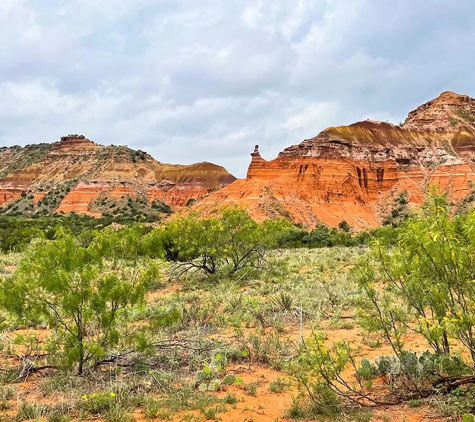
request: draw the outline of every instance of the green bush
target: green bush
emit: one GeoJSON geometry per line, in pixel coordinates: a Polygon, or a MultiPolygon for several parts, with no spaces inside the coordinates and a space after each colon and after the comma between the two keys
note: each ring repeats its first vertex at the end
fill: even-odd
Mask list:
{"type": "Polygon", "coordinates": [[[221,209],[208,216],[195,213],[175,219],[169,222],[162,231],[163,235],[163,241],[167,259],[178,262],[176,272],[179,276],[191,270],[198,271],[208,276],[212,276],[219,271],[231,276],[245,269],[259,269],[263,267],[267,250],[277,246],[277,239],[290,228],[290,224],[282,220],[258,223],[253,220],[247,212],[237,207],[221,209]]]}
{"type": "Polygon", "coordinates": [[[143,304],[149,283],[159,277],[157,264],[137,256],[137,237],[133,229],[123,233],[120,242],[115,242],[117,233],[112,231],[103,231],[87,248],[79,246],[73,236],[59,231],[52,241],[44,240],[35,244],[24,257],[15,273],[4,281],[0,295],[0,304],[9,312],[27,321],[45,320],[55,335],[51,336],[46,343],[50,353],[49,358],[55,360],[58,365],[69,367],[77,365],[78,374],[82,374],[86,365],[94,366],[109,353],[110,349],[118,346],[121,338],[120,330],[127,327],[128,312],[135,306],[143,304]]]}

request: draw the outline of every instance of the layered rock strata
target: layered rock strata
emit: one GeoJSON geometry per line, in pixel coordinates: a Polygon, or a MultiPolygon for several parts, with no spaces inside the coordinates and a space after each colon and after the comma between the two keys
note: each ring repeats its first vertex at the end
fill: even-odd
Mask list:
{"type": "Polygon", "coordinates": [[[344,220],[356,228],[376,226],[382,222],[391,198],[406,190],[411,205],[420,204],[430,185],[436,185],[456,201],[463,199],[472,191],[475,178],[475,99],[450,92],[444,92],[437,98],[426,103],[410,112],[404,123],[398,126],[389,123],[368,120],[345,126],[327,128],[318,135],[283,150],[276,159],[268,161],[262,158],[256,145],[246,179],[239,180],[203,199],[195,206],[204,208],[223,203],[236,203],[246,207],[256,219],[262,219],[283,216],[310,227],[320,222],[335,226],[344,220]]]}
{"type": "Polygon", "coordinates": [[[235,180],[223,167],[207,162],[188,165],[177,165],[160,163],[143,151],[135,151],[124,146],[101,146],[80,135],[62,136],[60,142],[20,147],[0,148],[0,207],[5,206],[25,196],[31,197],[30,213],[35,211],[38,206],[48,201],[49,196],[53,193],[56,199],[62,198],[53,211],[66,213],[73,212],[98,216],[102,213],[90,210],[93,203],[104,196],[112,200],[131,198],[144,197],[150,206],[156,201],[163,202],[176,210],[235,180]]]}

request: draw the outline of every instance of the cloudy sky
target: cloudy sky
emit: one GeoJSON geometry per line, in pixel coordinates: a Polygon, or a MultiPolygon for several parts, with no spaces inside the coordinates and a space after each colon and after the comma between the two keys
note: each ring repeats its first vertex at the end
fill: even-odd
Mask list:
{"type": "Polygon", "coordinates": [[[263,157],[272,159],[285,147],[315,135],[325,127],[349,123],[368,118],[398,122],[404,119],[408,111],[446,90],[450,90],[475,96],[475,3],[471,0],[399,0],[395,1],[365,0],[0,0],[0,145],[52,142],[69,133],[80,133],[101,144],[124,144],[150,152],[159,161],[177,163],[210,161],[223,165],[237,176],[244,176],[255,144],[259,144],[263,157]]]}

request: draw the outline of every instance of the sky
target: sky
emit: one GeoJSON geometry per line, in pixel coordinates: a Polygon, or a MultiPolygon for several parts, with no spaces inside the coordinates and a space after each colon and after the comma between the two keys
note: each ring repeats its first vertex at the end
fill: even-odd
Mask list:
{"type": "Polygon", "coordinates": [[[147,151],[159,161],[184,164],[207,161],[222,165],[237,177],[245,177],[254,145],[259,144],[263,158],[272,159],[284,148],[316,135],[327,127],[368,119],[402,122],[410,110],[448,90],[475,96],[475,4],[473,0],[399,0],[395,1],[363,0],[0,0],[0,145],[18,145],[57,141],[63,135],[77,132],[100,144],[126,145],[147,151]]]}

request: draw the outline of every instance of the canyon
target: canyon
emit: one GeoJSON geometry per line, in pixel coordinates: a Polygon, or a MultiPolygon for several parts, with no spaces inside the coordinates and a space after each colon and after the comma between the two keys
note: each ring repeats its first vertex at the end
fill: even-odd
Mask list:
{"type": "Polygon", "coordinates": [[[148,210],[164,213],[192,208],[205,211],[221,206],[234,204],[245,207],[254,219],[285,218],[310,229],[321,223],[336,227],[344,221],[355,229],[376,227],[389,221],[399,201],[411,209],[419,207],[432,186],[455,203],[469,204],[475,196],[475,98],[447,91],[410,112],[405,121],[398,125],[368,119],[345,126],[329,127],[313,137],[284,149],[275,159],[267,160],[262,157],[257,144],[252,153],[246,178],[237,180],[221,166],[206,162],[186,165],[160,163],[144,151],[136,151],[125,146],[101,146],[81,135],[63,136],[59,142],[0,148],[0,210],[6,214],[39,215],[73,212],[97,217],[102,216],[118,217],[148,210]]]}
{"type": "Polygon", "coordinates": [[[284,149],[275,159],[269,161],[262,158],[257,145],[251,155],[252,159],[245,179],[240,179],[198,201],[193,207],[200,209],[233,204],[245,207],[256,220],[280,217],[287,218],[310,229],[320,223],[337,227],[343,220],[356,229],[381,225],[402,193],[408,196],[408,207],[417,207],[423,200],[428,190],[433,186],[456,202],[464,201],[472,192],[475,179],[475,99],[448,91],[410,112],[406,120],[399,125],[383,122],[368,120],[345,126],[327,128],[316,136],[284,149]]]}
{"type": "Polygon", "coordinates": [[[98,217],[109,211],[115,216],[121,215],[123,210],[119,212],[120,205],[126,206],[131,201],[140,205],[141,209],[152,208],[159,210],[179,210],[194,201],[232,182],[236,179],[222,167],[214,164],[205,162],[188,165],[166,164],[159,162],[143,151],[136,151],[125,146],[104,146],[96,144],[82,135],[62,136],[60,142],[0,148],[0,207],[6,214],[34,214],[67,213],[74,212],[98,217]]]}

